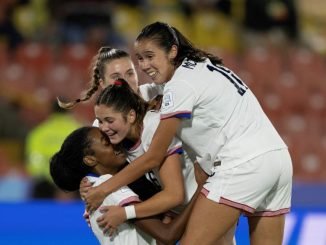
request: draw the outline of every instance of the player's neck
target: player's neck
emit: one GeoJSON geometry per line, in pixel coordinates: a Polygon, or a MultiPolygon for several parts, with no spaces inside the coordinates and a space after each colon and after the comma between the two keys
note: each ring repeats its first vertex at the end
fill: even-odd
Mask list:
{"type": "Polygon", "coordinates": [[[129,136],[124,139],[122,143],[123,148],[127,150],[127,151],[134,148],[138,145],[141,138],[141,136],[143,129],[143,125],[135,125],[131,128],[129,136]]]}
{"type": "Polygon", "coordinates": [[[129,140],[135,143],[137,143],[141,136],[143,125],[142,127],[142,123],[141,125],[134,124],[131,128],[129,135],[127,138],[129,140]]]}

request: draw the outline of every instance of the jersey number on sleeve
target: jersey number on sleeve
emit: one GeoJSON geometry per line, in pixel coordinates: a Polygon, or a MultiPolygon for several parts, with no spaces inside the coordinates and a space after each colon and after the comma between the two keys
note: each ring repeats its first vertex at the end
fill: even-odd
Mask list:
{"type": "Polygon", "coordinates": [[[248,88],[241,80],[240,78],[235,75],[232,71],[224,67],[218,66],[213,66],[208,64],[207,67],[211,72],[215,71],[218,72],[228,79],[235,87],[240,95],[243,96],[248,88]]]}

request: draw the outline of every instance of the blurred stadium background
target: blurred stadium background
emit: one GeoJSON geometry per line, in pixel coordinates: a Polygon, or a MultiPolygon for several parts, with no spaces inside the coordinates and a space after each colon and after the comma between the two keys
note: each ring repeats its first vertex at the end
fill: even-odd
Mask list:
{"type": "MultiPolygon", "coordinates": [[[[92,101],[82,104],[63,115],[54,110],[53,102],[57,96],[69,100],[76,99],[89,85],[92,58],[100,46],[107,45],[132,52],[133,41],[143,26],[158,20],[167,22],[181,31],[196,45],[222,57],[226,66],[232,69],[247,83],[257,96],[267,114],[288,145],[293,159],[294,169],[293,212],[288,216],[284,244],[326,244],[326,27],[326,2],[322,0],[143,0],[111,1],[89,0],[0,0],[0,208],[2,215],[0,226],[0,244],[98,244],[82,218],[83,206],[77,193],[64,193],[57,190],[49,179],[47,171],[48,159],[62,142],[62,137],[79,125],[90,125],[94,119],[92,101]]],[[[238,244],[248,244],[246,221],[242,218],[237,233],[238,244]]],[[[140,72],[140,82],[149,82],[140,72]]]]}

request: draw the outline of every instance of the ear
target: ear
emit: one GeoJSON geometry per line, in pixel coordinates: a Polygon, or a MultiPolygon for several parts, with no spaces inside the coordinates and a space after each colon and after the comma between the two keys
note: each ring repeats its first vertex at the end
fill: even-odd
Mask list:
{"type": "Polygon", "coordinates": [[[171,50],[169,52],[169,56],[168,54],[170,60],[171,58],[173,60],[177,55],[178,51],[178,47],[176,45],[172,45],[171,50]]]}
{"type": "Polygon", "coordinates": [[[87,155],[88,156],[84,156],[83,161],[86,165],[90,167],[95,167],[93,166],[97,165],[96,157],[95,156],[87,155]]]}
{"type": "Polygon", "coordinates": [[[99,82],[100,87],[103,89],[107,88],[106,87],[105,81],[102,79],[100,79],[99,82]]]}
{"type": "Polygon", "coordinates": [[[127,117],[127,121],[131,124],[133,124],[136,120],[136,114],[135,110],[131,109],[128,114],[127,117]]]}

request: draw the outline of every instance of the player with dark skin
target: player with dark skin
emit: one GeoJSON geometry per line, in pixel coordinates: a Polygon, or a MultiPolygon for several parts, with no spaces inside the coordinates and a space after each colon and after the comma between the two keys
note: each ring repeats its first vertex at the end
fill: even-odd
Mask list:
{"type": "MultiPolygon", "coordinates": [[[[73,191],[78,190],[81,179],[90,174],[98,176],[109,174],[113,175],[119,172],[126,164],[126,159],[124,154],[112,145],[108,137],[96,127],[83,127],[72,132],[65,140],[60,150],[52,158],[50,164],[50,173],[56,185],[60,188],[67,191],[73,191]]],[[[164,244],[173,244],[181,237],[188,217],[191,211],[194,202],[192,201],[181,214],[174,219],[170,224],[165,224],[157,217],[152,217],[140,219],[133,219],[135,225],[156,239],[164,244]]],[[[207,176],[199,167],[195,171],[197,181],[201,187],[207,176]]],[[[104,230],[103,233],[109,232],[113,236],[114,229],[104,230]]],[[[200,188],[198,188],[192,200],[194,200],[199,193],[200,188]]]]}
{"type": "Polygon", "coordinates": [[[197,48],[175,28],[165,23],[155,22],[145,27],[137,37],[134,47],[139,66],[156,84],[164,84],[163,101],[161,111],[161,120],[147,152],[135,160],[115,176],[98,187],[91,189],[86,196],[90,211],[95,208],[103,197],[117,188],[128,183],[150,169],[157,167],[163,160],[168,146],[176,136],[196,154],[195,158],[203,169],[210,175],[203,191],[204,195],[200,195],[193,210],[180,244],[212,244],[224,235],[237,221],[242,212],[248,214],[248,219],[251,244],[264,244],[277,245],[282,244],[284,230],[285,214],[290,212],[291,204],[292,174],[292,161],[286,145],[264,112],[252,91],[235,73],[223,65],[220,58],[197,48]]]}

